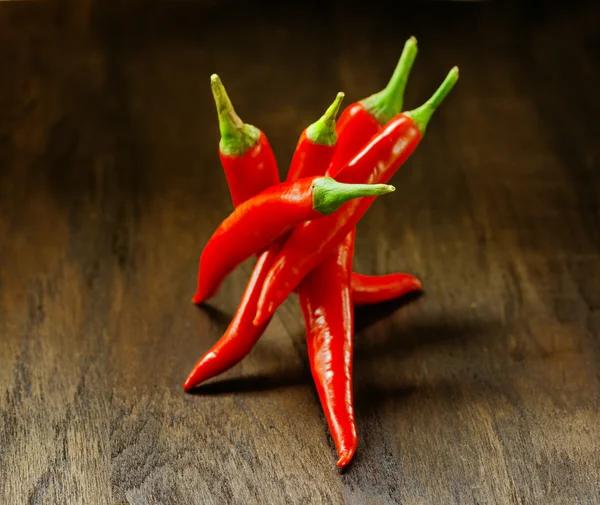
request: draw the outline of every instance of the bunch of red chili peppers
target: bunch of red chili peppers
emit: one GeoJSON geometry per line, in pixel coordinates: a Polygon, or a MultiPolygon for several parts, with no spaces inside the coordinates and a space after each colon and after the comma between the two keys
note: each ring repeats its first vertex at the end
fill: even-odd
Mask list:
{"type": "Polygon", "coordinates": [[[313,378],[339,456],[337,466],[344,467],[353,459],[358,440],[354,417],[352,379],[354,306],[386,301],[421,289],[420,279],[405,273],[369,276],[352,272],[356,225],[377,196],[395,190],[387,182],[417,147],[434,112],[458,80],[458,70],[455,66],[424,106],[402,113],[404,90],[417,53],[416,39],[412,36],[406,43],[394,73],[385,89],[347,107],[335,122],[344,94],[340,92],[322,117],[304,130],[299,139],[286,181],[280,182],[276,161],[266,136],[259,129],[240,120],[218,76],[211,76],[211,86],[217,107],[221,138],[219,151],[235,210],[219,226],[202,252],[194,303],[200,304],[215,294],[225,276],[243,261],[256,254],[258,259],[239,306],[225,334],[198,362],[185,382],[184,389],[189,390],[232,367],[247,355],[263,333],[277,307],[294,291],[298,294],[306,325],[307,348],[313,378]]]}

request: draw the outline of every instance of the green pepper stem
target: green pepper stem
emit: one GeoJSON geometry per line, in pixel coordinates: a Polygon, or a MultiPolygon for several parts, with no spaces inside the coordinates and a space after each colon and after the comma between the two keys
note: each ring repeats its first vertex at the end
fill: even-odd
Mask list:
{"type": "Polygon", "coordinates": [[[313,204],[313,209],[322,214],[330,214],[334,212],[345,203],[352,199],[369,196],[377,196],[389,193],[395,191],[395,187],[387,184],[350,184],[340,183],[329,177],[323,177],[317,179],[313,184],[312,190],[313,204]]]}
{"type": "Polygon", "coordinates": [[[221,138],[219,147],[222,153],[228,155],[242,155],[254,146],[258,141],[261,132],[254,126],[244,123],[236,113],[229,97],[218,75],[214,73],[211,77],[211,88],[217,109],[221,138]]]}
{"type": "Polygon", "coordinates": [[[443,82],[427,102],[418,108],[405,113],[406,116],[410,117],[422,133],[424,133],[430,119],[435,111],[451,91],[458,80],[459,76],[459,69],[455,65],[451,70],[443,82]]]}
{"type": "Polygon", "coordinates": [[[405,43],[403,50],[393,74],[386,87],[381,91],[361,101],[364,108],[382,125],[386,123],[403,110],[404,95],[409,76],[418,52],[416,37],[412,36],[405,43]]]}
{"type": "Polygon", "coordinates": [[[335,127],[336,123],[336,119],[345,95],[343,92],[339,92],[334,101],[329,107],[321,118],[309,126],[306,130],[306,135],[309,140],[315,144],[330,146],[334,146],[337,141],[337,136],[335,127]]]}

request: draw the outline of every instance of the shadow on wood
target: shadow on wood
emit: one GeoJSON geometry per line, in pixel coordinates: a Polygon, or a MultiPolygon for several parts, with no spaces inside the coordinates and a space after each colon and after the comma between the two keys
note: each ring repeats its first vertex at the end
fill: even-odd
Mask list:
{"type": "Polygon", "coordinates": [[[295,374],[261,374],[252,376],[218,380],[204,384],[190,391],[189,394],[198,395],[215,395],[245,393],[253,393],[283,388],[308,383],[310,378],[295,374]]]}
{"type": "Polygon", "coordinates": [[[355,308],[355,332],[359,332],[377,322],[388,317],[396,311],[414,301],[418,300],[423,296],[423,292],[414,292],[398,298],[385,302],[373,305],[361,306],[355,308]]]}

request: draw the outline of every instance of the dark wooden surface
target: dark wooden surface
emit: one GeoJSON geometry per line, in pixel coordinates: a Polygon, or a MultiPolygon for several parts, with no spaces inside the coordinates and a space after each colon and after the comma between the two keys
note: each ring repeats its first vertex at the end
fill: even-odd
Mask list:
{"type": "Polygon", "coordinates": [[[361,15],[345,3],[265,8],[233,2],[226,19],[217,7],[189,2],[114,7],[25,3],[0,5],[0,502],[8,504],[346,503],[351,504],[600,504],[600,176],[598,172],[598,7],[501,6],[497,3],[375,7],[361,15]],[[182,383],[197,358],[220,336],[236,306],[252,266],[250,260],[229,277],[208,311],[191,306],[198,256],[209,235],[231,208],[217,153],[218,131],[207,78],[215,71],[221,75],[242,117],[267,132],[284,173],[299,132],[319,115],[340,89],[347,93],[347,104],[380,88],[391,72],[406,37],[418,36],[420,52],[407,95],[408,108],[422,103],[454,63],[461,67],[461,82],[431,124],[420,148],[393,180],[398,192],[377,202],[359,226],[355,267],[365,273],[412,271],[423,278],[427,293],[415,302],[362,310],[357,316],[355,387],[360,446],[354,465],[341,476],[308,369],[302,321],[296,300],[286,302],[249,358],[196,395],[183,394],[182,383]]]}

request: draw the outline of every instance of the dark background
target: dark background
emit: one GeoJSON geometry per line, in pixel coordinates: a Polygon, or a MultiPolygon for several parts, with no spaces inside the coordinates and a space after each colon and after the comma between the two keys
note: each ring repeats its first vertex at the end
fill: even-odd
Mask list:
{"type": "Polygon", "coordinates": [[[594,3],[500,2],[212,2],[0,2],[0,499],[7,504],[101,503],[132,504],[227,503],[600,504],[600,340],[600,177],[598,173],[599,8],[594,3]],[[339,89],[346,92],[346,105],[382,89],[409,35],[418,37],[420,51],[406,95],[407,109],[423,103],[453,65],[459,65],[462,79],[431,122],[421,146],[393,179],[397,192],[377,201],[358,227],[355,270],[365,273],[411,272],[424,279],[425,295],[357,312],[355,392],[360,445],[354,465],[342,476],[336,471],[334,448],[310,377],[302,321],[295,298],[282,305],[261,341],[245,361],[194,395],[182,393],[182,383],[194,363],[225,330],[253,265],[248,261],[230,276],[208,309],[191,306],[198,256],[211,233],[232,208],[217,154],[218,130],[209,84],[210,73],[219,72],[241,117],[267,133],[284,175],[299,133],[324,111],[339,89]]]}

